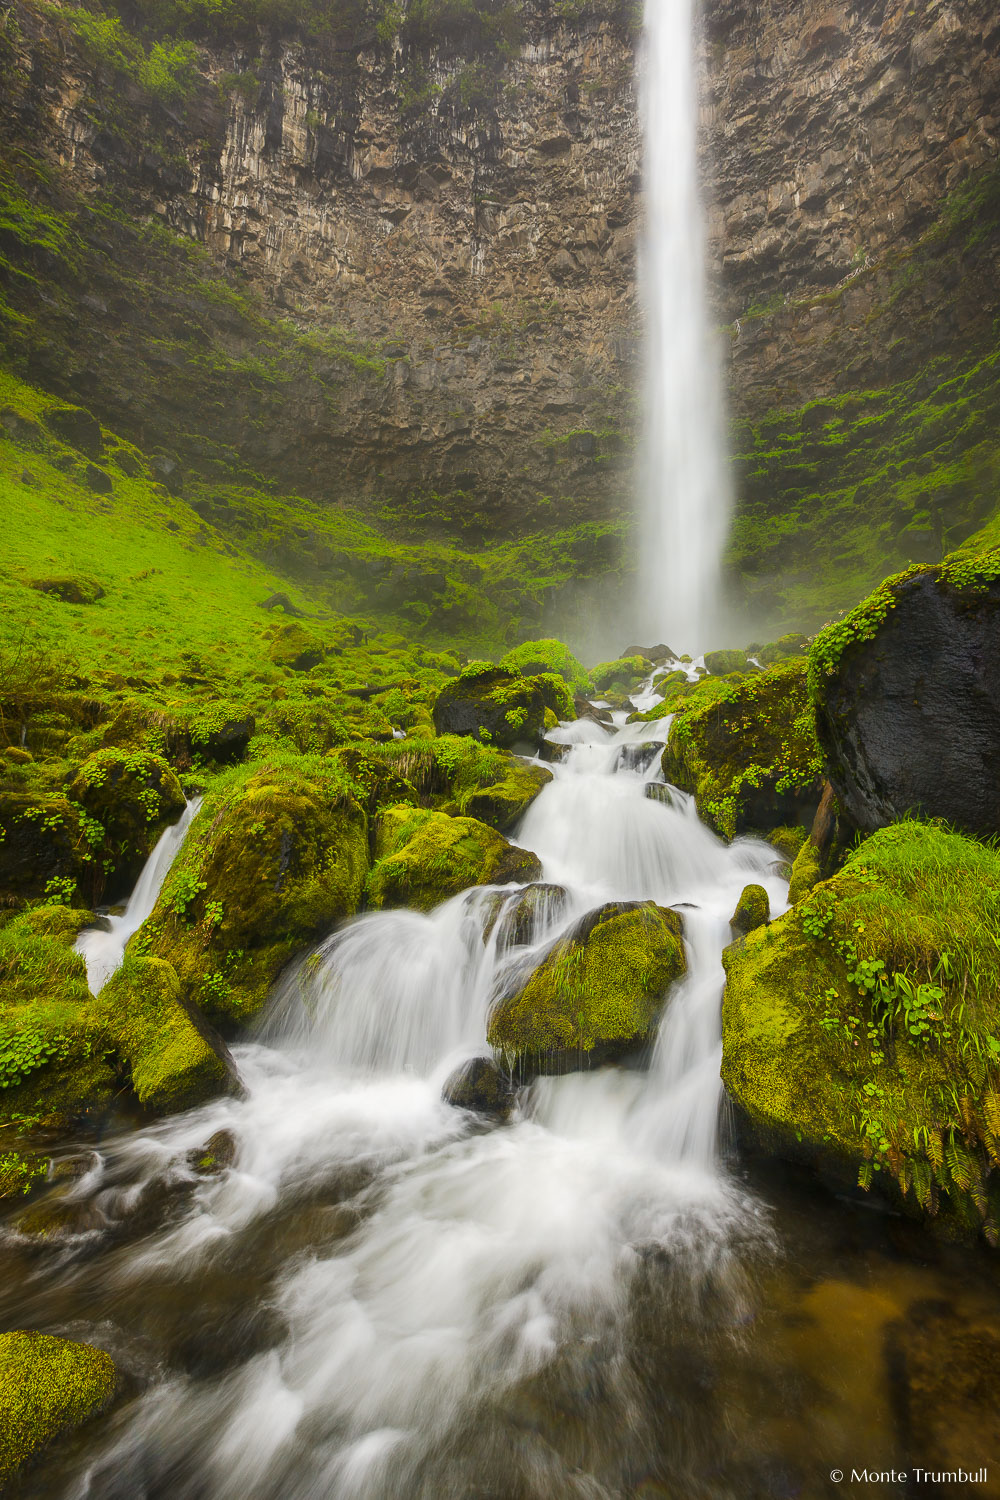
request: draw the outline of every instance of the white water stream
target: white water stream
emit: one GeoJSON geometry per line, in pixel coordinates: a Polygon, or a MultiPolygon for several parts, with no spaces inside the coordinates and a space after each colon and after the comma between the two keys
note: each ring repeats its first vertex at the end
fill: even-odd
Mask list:
{"type": "Polygon", "coordinates": [[[696,0],[646,0],[639,81],[644,140],[644,230],[640,245],[639,281],[645,328],[644,416],[639,531],[639,635],[672,641],[677,651],[688,649],[684,642],[719,645],[720,563],[730,509],[730,485],[726,460],[720,372],[706,296],[706,239],[698,176],[698,101],[695,62],[696,0]]]}
{"type": "Polygon", "coordinates": [[[746,882],[760,881],[780,911],[786,892],[769,845],[742,839],[727,848],[699,822],[689,797],[674,791],[671,805],[645,795],[669,721],[625,726],[620,713],[612,730],[582,720],[555,733],[572,746],[524,820],[518,839],[542,857],[545,879],[565,886],[567,900],[551,902],[526,947],[505,947],[499,922],[484,943],[482,922],[493,892],[477,888],[427,915],[406,911],[364,916],[330,938],[281,989],[260,1042],[235,1049],[247,1097],[221,1100],[117,1141],[68,1196],[88,1203],[90,1237],[113,1235],[155,1193],[188,1185],[183,1211],[139,1242],[105,1254],[96,1292],[82,1293],[90,1272],[68,1246],[60,1287],[110,1309],[106,1345],[153,1377],[148,1391],[111,1421],[102,1446],[63,1493],[77,1500],[145,1496],[222,1500],[393,1500],[616,1495],[589,1473],[586,1445],[571,1463],[538,1437],[529,1440],[508,1415],[542,1383],[567,1380],[572,1403],[599,1373],[622,1408],[600,1440],[615,1446],[618,1419],[629,1426],[624,1330],[650,1255],[668,1267],[674,1320],[697,1298],[713,1301],[715,1322],[740,1323],[733,1247],[764,1233],[755,1207],[718,1161],[721,949],[729,939],[728,919],[746,882]],[[618,898],[651,898],[682,910],[689,970],[669,997],[648,1071],[614,1067],[538,1080],[522,1090],[513,1120],[495,1128],[442,1102],[441,1085],[458,1061],[484,1052],[489,1000],[499,975],[596,904],[618,898]],[[266,1311],[276,1331],[208,1379],[149,1367],[129,1340],[126,1308],[137,1295],[144,1310],[164,1296],[189,1301],[195,1323],[204,1289],[250,1276],[243,1317],[266,1311]],[[233,1166],[209,1180],[195,1178],[188,1156],[221,1130],[236,1140],[233,1166]],[[501,1464],[480,1490],[468,1471],[501,1464]]]}
{"type": "Polygon", "coordinates": [[[152,913],[164,881],[203,799],[198,797],[188,802],[178,822],[165,829],[146,862],[124,910],[119,914],[104,918],[104,926],[84,929],[74,945],[85,961],[89,988],[95,996],[121,965],[128,940],[152,913]]]}

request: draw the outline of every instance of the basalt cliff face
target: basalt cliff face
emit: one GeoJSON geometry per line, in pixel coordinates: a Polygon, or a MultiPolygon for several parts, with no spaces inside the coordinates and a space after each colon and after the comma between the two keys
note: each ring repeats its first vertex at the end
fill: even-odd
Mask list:
{"type": "MultiPolygon", "coordinates": [[[[641,197],[633,16],[532,0],[520,14],[517,40],[495,56],[406,34],[404,11],[322,43],[277,34],[220,46],[199,42],[196,74],[181,102],[159,103],[100,54],[60,8],[14,4],[2,45],[7,168],[30,199],[71,211],[79,286],[61,309],[35,292],[51,248],[15,231],[7,262],[11,301],[38,329],[10,333],[20,361],[52,388],[88,403],[149,447],[164,443],[186,467],[219,464],[221,453],[327,501],[359,501],[417,515],[429,510],[485,534],[546,523],[619,518],[629,510],[638,375],[635,271],[641,197]],[[181,269],[162,229],[206,251],[181,269]]],[[[941,224],[951,193],[996,163],[1000,108],[1000,21],[990,0],[911,7],[885,0],[848,4],[707,0],[702,48],[704,146],[718,315],[734,413],[744,420],[913,374],[935,353],[953,354],[982,341],[997,312],[995,235],[957,242],[941,224]]],[[[769,494],[787,481],[766,473],[769,494]]]]}

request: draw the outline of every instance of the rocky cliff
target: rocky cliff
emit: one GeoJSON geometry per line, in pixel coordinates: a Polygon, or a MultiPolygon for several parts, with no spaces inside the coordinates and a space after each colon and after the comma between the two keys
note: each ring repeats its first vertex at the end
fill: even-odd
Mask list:
{"type": "MultiPolygon", "coordinates": [[[[75,8],[19,0],[9,13],[0,62],[10,104],[3,129],[10,182],[35,213],[6,214],[4,237],[13,357],[51,388],[100,406],[107,419],[183,468],[227,474],[235,463],[328,502],[360,502],[370,513],[480,536],[627,516],[636,414],[635,244],[642,205],[634,77],[635,15],[593,3],[388,7],[319,33],[300,26],[196,36],[173,88],[158,85],[150,31],[123,7],[131,52],[75,8]],[[54,245],[44,215],[56,214],[66,243],[54,245]],[[58,262],[57,291],[38,287],[58,262]]],[[[904,420],[953,369],[924,378],[931,359],[957,360],[992,347],[1000,202],[995,175],[1000,94],[1000,23],[989,0],[907,7],[892,0],[796,4],[788,0],[707,0],[702,48],[705,164],[718,316],[728,363],[742,496],[733,562],[761,594],[800,564],[792,533],[821,556],[811,525],[843,529],[843,465],[872,437],[843,424],[834,444],[815,432],[832,414],[801,416],[812,404],[919,379],[920,391],[897,394],[904,420]]],[[[986,503],[952,487],[942,520],[925,494],[902,495],[891,473],[882,489],[850,503],[865,521],[848,548],[847,582],[928,547],[952,527],[967,535],[986,503]]],[[[850,478],[849,494],[893,462],[894,429],[850,478]]],[[[953,463],[962,414],[931,446],[953,463]]]]}

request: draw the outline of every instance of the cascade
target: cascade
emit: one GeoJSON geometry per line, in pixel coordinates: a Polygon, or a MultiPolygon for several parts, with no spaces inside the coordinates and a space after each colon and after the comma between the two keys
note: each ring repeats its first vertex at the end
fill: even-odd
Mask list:
{"type": "Polygon", "coordinates": [[[645,222],[639,252],[639,284],[645,330],[643,438],[640,469],[639,543],[639,631],[652,639],[668,638],[681,651],[685,642],[718,645],[720,565],[730,506],[720,381],[706,292],[704,216],[700,199],[697,146],[698,101],[694,49],[696,0],[646,0],[639,81],[643,130],[645,222]]]}
{"type": "MultiPolygon", "coordinates": [[[[626,1356],[623,1328],[649,1253],[665,1259],[677,1319],[708,1295],[726,1327],[740,1322],[736,1245],[766,1238],[756,1208],[718,1161],[721,958],[731,912],[747,880],[762,882],[780,911],[786,888],[770,846],[743,838],[727,848],[699,822],[689,797],[664,787],[670,802],[646,795],[661,773],[624,749],[663,742],[670,720],[628,726],[619,712],[608,729],[585,719],[552,732],[569,747],[517,835],[542,858],[544,879],[566,889],[512,947],[483,931],[487,909],[510,888],[468,890],[427,915],[408,911],[367,914],[334,934],[280,983],[259,1038],[234,1049],[247,1092],[124,1136],[101,1148],[100,1167],[70,1187],[64,1201],[82,1209],[81,1232],[63,1245],[63,1258],[79,1253],[64,1300],[116,1329],[119,1357],[147,1369],[148,1305],[176,1307],[184,1325],[233,1317],[232,1296],[266,1326],[225,1356],[225,1332],[212,1334],[206,1375],[165,1372],[114,1422],[64,1492],[68,1500],[115,1500],[136,1494],[225,1500],[466,1495],[490,1465],[497,1414],[534,1380],[587,1384],[585,1351],[592,1346],[609,1369],[610,1434],[628,1420],[628,1382],[613,1374],[626,1356]],[[521,1091],[513,1119],[498,1129],[443,1103],[441,1085],[458,1061],[484,1053],[490,997],[508,965],[535,962],[553,938],[598,903],[635,896],[682,907],[689,970],[668,998],[651,1065],[539,1078],[521,1091]],[[95,1262],[94,1233],[128,1239],[130,1216],[163,1189],[189,1194],[157,1231],[95,1262]],[[200,1180],[189,1163],[221,1131],[231,1135],[236,1156],[231,1170],[200,1180]]],[[[514,1467],[507,1495],[580,1495],[553,1449],[518,1453],[516,1443],[501,1461],[514,1467]]],[[[658,701],[651,682],[639,701],[658,701]]]]}
{"type": "Polygon", "coordinates": [[[89,988],[95,996],[121,965],[128,940],[153,911],[161,888],[203,799],[197,797],[188,802],[179,820],[164,831],[147,860],[123,911],[104,918],[102,926],[84,929],[74,945],[85,961],[89,988]]]}

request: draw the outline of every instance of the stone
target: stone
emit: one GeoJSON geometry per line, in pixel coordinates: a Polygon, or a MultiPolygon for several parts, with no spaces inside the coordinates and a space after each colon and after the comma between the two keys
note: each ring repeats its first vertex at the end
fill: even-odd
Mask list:
{"type": "Polygon", "coordinates": [[[868,832],[911,813],[937,818],[982,837],[1000,833],[1000,554],[989,554],[981,564],[959,560],[889,580],[844,622],[819,637],[811,655],[816,684],[816,724],[830,779],[839,803],[855,827],[868,832]]]}
{"type": "Polygon", "coordinates": [[[104,443],[100,424],[94,416],[82,406],[55,407],[45,413],[45,422],[49,429],[70,446],[76,448],[92,460],[100,460],[104,451],[104,443]]]}
{"type": "Polygon", "coordinates": [[[16,1331],[0,1334],[0,1482],[9,1481],[24,1463],[59,1435],[81,1425],[106,1407],[113,1398],[119,1380],[112,1356],[95,1347],[35,1332],[16,1331]]]}
{"type": "Polygon", "coordinates": [[[545,699],[543,692],[534,679],[526,678],[514,669],[498,666],[474,664],[442,687],[433,707],[433,721],[438,734],[470,735],[488,744],[508,749],[519,744],[536,745],[541,741],[544,729],[545,699]]]}
{"type": "Polygon", "coordinates": [[[442,1089],[442,1099],[453,1106],[499,1120],[507,1119],[512,1109],[515,1092],[509,1080],[492,1058],[478,1057],[462,1065],[449,1076],[442,1089]]]}
{"type": "Polygon", "coordinates": [[[770,919],[770,909],[768,893],[764,887],[758,884],[749,884],[743,889],[735,910],[730,920],[730,926],[736,935],[744,935],[762,926],[766,926],[770,919]]]}

